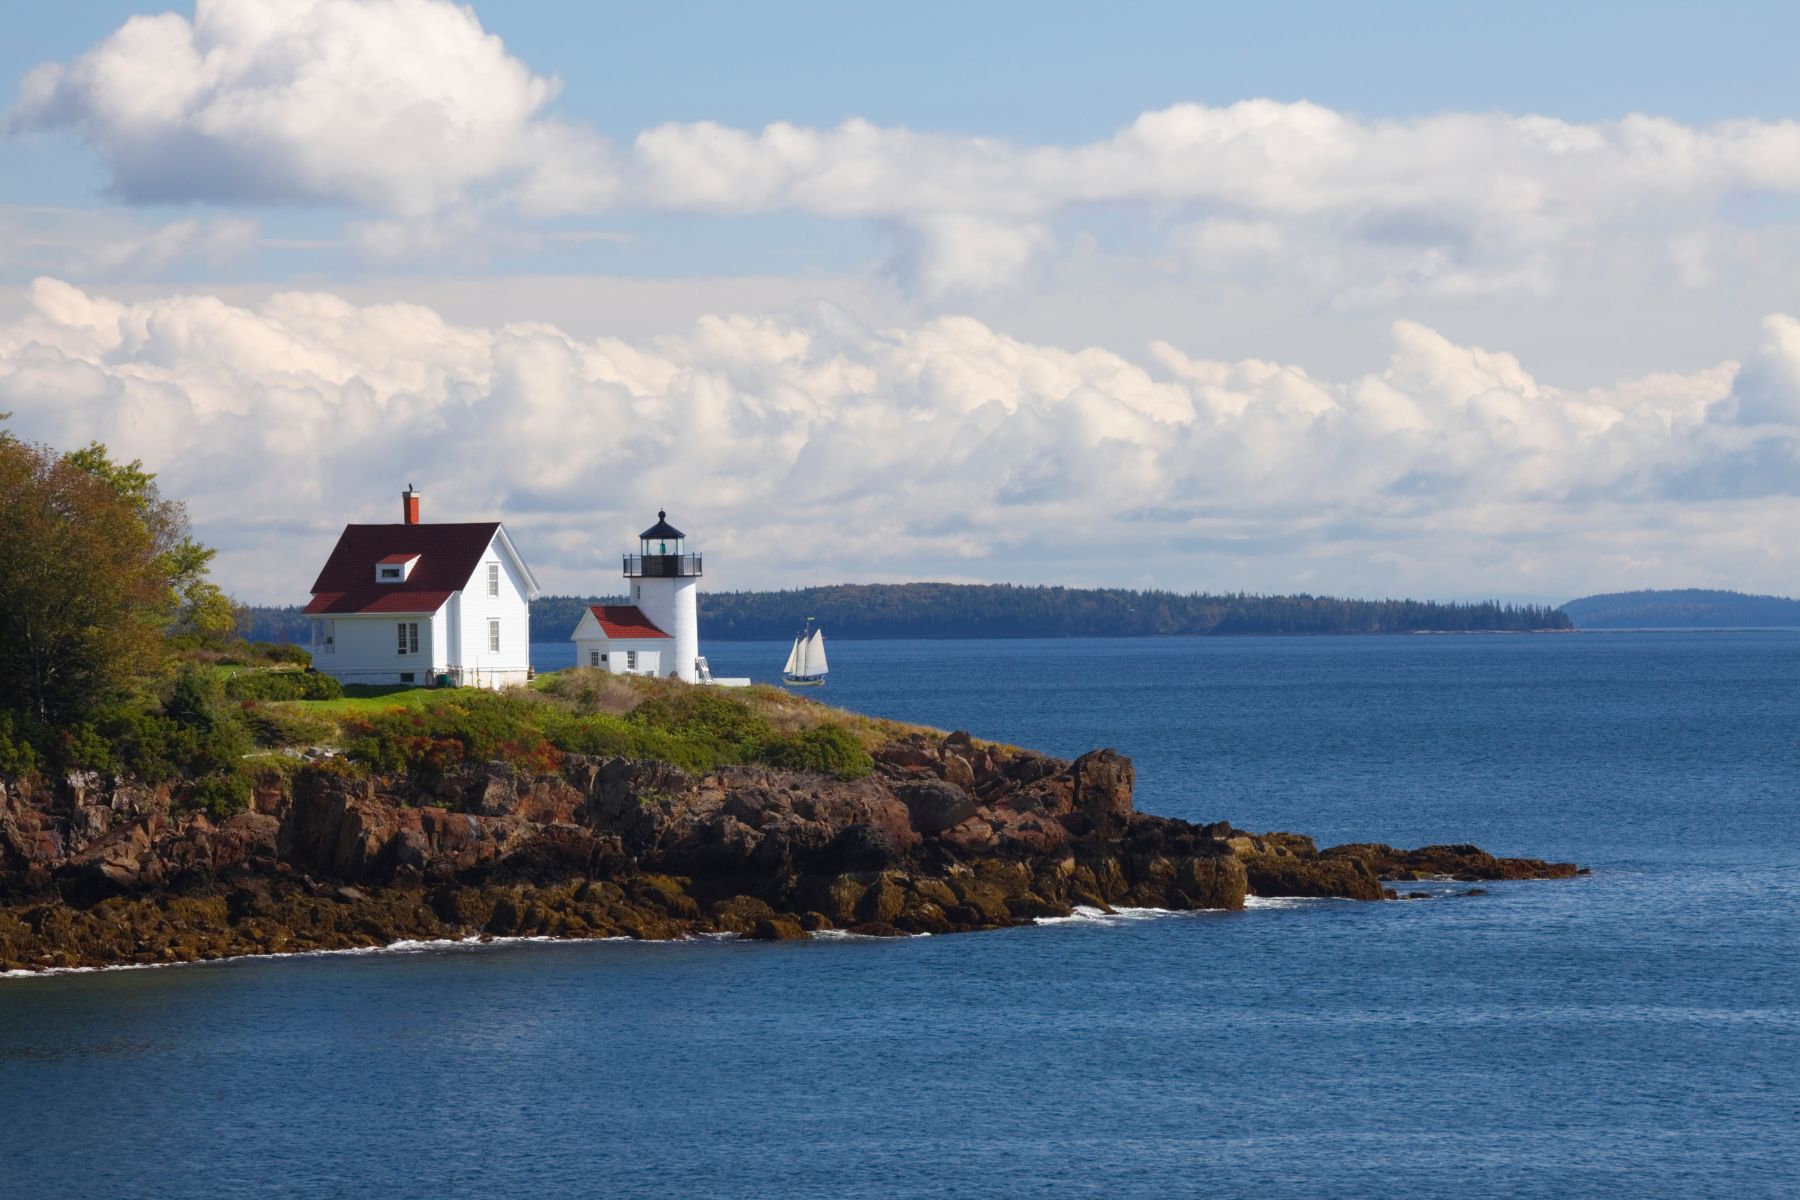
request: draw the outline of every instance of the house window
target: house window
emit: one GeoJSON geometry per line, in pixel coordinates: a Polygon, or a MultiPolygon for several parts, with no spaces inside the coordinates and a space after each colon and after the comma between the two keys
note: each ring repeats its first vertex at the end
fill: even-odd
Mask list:
{"type": "Polygon", "coordinates": [[[397,626],[397,652],[402,655],[410,653],[415,654],[419,652],[418,622],[399,622],[397,626]]]}
{"type": "Polygon", "coordinates": [[[637,667],[638,652],[634,650],[626,652],[627,658],[627,670],[635,670],[637,667]]]}
{"type": "Polygon", "coordinates": [[[600,667],[602,660],[602,656],[600,651],[596,650],[590,651],[590,666],[596,668],[600,667]]]}
{"type": "Polygon", "coordinates": [[[401,568],[397,566],[385,566],[380,568],[380,578],[384,580],[390,580],[397,581],[401,579],[401,568]]]}
{"type": "Polygon", "coordinates": [[[500,569],[498,563],[490,563],[487,567],[488,593],[489,597],[498,597],[500,593],[499,575],[500,569]]]}
{"type": "Polygon", "coordinates": [[[500,621],[496,619],[489,619],[488,624],[488,648],[490,652],[499,652],[501,648],[500,637],[500,621]]]}
{"type": "Polygon", "coordinates": [[[416,683],[416,672],[404,672],[399,674],[399,680],[403,683],[416,683]]]}

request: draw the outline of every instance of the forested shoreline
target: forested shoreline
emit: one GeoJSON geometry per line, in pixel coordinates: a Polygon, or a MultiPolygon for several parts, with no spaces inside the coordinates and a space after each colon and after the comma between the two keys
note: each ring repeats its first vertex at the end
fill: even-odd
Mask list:
{"type": "MultiPolygon", "coordinates": [[[[835,586],[770,592],[703,592],[700,596],[700,616],[707,640],[780,640],[812,616],[835,637],[876,639],[1158,636],[1214,636],[1260,634],[1383,634],[1568,630],[1574,625],[1559,608],[1494,602],[1450,603],[1410,600],[1363,600],[1307,595],[1270,596],[1003,585],[915,583],[835,586]]],[[[624,602],[621,597],[581,597],[543,596],[532,604],[534,639],[552,640],[572,630],[587,604],[624,602]]],[[[307,623],[298,606],[249,608],[240,613],[240,626],[250,638],[269,641],[306,641],[307,623]]]]}

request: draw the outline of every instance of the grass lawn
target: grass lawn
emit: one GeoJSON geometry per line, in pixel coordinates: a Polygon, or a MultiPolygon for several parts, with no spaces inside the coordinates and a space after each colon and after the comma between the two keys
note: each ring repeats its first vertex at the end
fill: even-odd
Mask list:
{"type": "Polygon", "coordinates": [[[373,715],[400,709],[424,707],[434,696],[447,697],[452,692],[409,685],[352,685],[345,686],[343,697],[329,700],[306,700],[271,702],[294,711],[334,720],[356,715],[373,715]]]}

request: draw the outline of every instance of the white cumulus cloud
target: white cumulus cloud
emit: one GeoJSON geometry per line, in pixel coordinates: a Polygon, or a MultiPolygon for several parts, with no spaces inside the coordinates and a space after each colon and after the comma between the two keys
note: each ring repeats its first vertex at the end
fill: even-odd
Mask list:
{"type": "Polygon", "coordinates": [[[192,20],[175,13],[135,17],[71,64],[45,64],[27,75],[7,123],[15,130],[78,130],[105,163],[116,191],[130,201],[333,202],[418,217],[502,191],[530,207],[596,205],[607,187],[602,145],[591,133],[543,115],[560,84],[535,74],[482,27],[471,9],[438,0],[197,0],[192,20]]]}
{"type": "Polygon", "coordinates": [[[280,294],[248,307],[197,294],[122,303],[46,278],[31,286],[25,313],[0,326],[0,404],[19,433],[68,447],[96,437],[160,471],[171,493],[188,498],[202,533],[224,549],[219,570],[232,590],[256,600],[297,599],[342,522],[388,518],[401,485],[418,482],[434,519],[506,518],[552,588],[601,592],[613,586],[617,551],[647,513],[666,505],[699,538],[719,586],[777,586],[852,579],[943,578],[1450,595],[1490,592],[1552,596],[1624,585],[1715,583],[1774,588],[1800,564],[1790,529],[1800,510],[1800,342],[1792,318],[1772,318],[1742,375],[1735,362],[1578,391],[1539,381],[1514,355],[1457,344],[1421,324],[1397,323],[1385,368],[1350,379],[1323,379],[1292,363],[1211,360],[1156,342],[1144,366],[1106,348],[1066,349],[1013,339],[970,317],[945,317],[902,329],[874,329],[827,305],[780,317],[708,316],[678,336],[635,341],[576,338],[551,325],[460,326],[417,304],[356,305],[329,294],[280,294]]]}

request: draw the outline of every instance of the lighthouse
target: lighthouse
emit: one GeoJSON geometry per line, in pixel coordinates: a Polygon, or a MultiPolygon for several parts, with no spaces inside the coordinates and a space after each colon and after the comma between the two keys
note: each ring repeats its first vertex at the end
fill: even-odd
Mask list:
{"type": "Polygon", "coordinates": [[[658,511],[658,521],[639,535],[639,553],[624,555],[623,570],[633,603],[651,623],[672,641],[670,659],[661,672],[692,683],[698,679],[698,643],[697,590],[702,571],[701,554],[684,552],[685,535],[668,522],[666,511],[658,511]]]}

